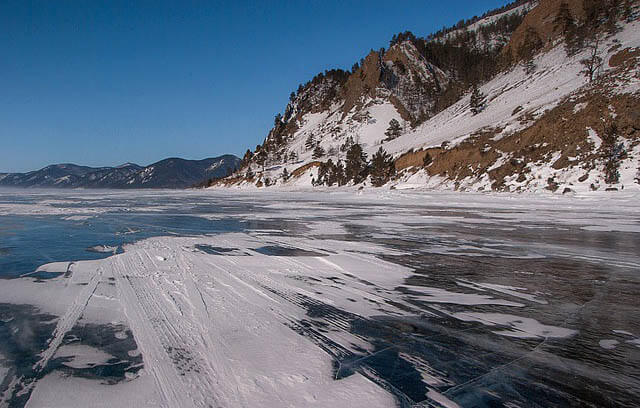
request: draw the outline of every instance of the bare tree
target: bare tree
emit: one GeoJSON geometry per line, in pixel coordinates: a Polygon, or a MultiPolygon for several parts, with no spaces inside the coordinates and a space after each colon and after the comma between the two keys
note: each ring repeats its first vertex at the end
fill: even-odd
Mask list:
{"type": "Polygon", "coordinates": [[[580,61],[584,68],[581,72],[586,77],[589,79],[589,82],[593,81],[597,75],[602,65],[603,60],[600,56],[600,38],[597,34],[596,36],[590,40],[587,45],[587,49],[589,50],[589,56],[585,58],[580,61]]]}

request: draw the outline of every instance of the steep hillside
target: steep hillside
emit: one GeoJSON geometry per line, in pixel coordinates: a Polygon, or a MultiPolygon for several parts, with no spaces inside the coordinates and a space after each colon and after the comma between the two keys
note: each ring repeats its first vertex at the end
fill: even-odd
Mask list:
{"type": "Polygon", "coordinates": [[[640,27],[637,1],[544,0],[514,3],[510,7],[422,39],[405,32],[393,37],[389,49],[373,51],[349,72],[336,70],[321,74],[292,94],[284,115],[277,115],[274,126],[262,145],[245,154],[240,172],[218,183],[225,186],[279,186],[382,185],[397,188],[419,188],[565,192],[583,190],[638,188],[638,160],[640,156],[640,103],[638,61],[640,54],[640,27]]]}
{"type": "Polygon", "coordinates": [[[116,167],[93,168],[71,164],[60,164],[48,166],[42,169],[26,173],[10,173],[0,174],[0,186],[17,187],[91,188],[183,188],[191,186],[205,179],[216,179],[227,175],[239,165],[240,159],[232,155],[226,155],[218,157],[195,161],[173,158],[163,160],[146,167],[142,167],[135,164],[129,163],[116,167]]]}

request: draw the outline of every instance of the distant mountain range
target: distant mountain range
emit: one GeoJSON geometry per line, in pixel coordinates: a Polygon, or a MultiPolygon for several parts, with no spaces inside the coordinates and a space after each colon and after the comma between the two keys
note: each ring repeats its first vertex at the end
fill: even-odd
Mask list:
{"type": "Polygon", "coordinates": [[[208,179],[223,177],[239,165],[240,159],[233,155],[224,155],[218,157],[199,160],[189,160],[178,158],[168,158],[144,167],[129,162],[116,167],[104,167],[96,168],[71,164],[56,164],[48,166],[39,170],[25,173],[0,173],[0,186],[19,187],[90,188],[134,189],[139,188],[187,188],[208,179]]]}

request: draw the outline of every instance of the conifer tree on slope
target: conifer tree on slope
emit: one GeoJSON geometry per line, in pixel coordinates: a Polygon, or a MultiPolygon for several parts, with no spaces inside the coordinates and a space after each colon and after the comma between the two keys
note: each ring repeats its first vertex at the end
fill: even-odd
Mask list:
{"type": "Polygon", "coordinates": [[[389,126],[385,132],[385,135],[388,137],[384,140],[388,141],[392,140],[400,136],[401,132],[401,125],[395,118],[390,120],[389,125],[389,126]]]}
{"type": "Polygon", "coordinates": [[[318,143],[314,149],[312,154],[312,158],[315,159],[317,159],[322,157],[325,155],[325,151],[324,150],[319,143],[318,143]]]}
{"type": "Polygon", "coordinates": [[[345,176],[346,180],[353,180],[354,184],[358,184],[366,178],[367,174],[367,158],[360,144],[356,144],[352,145],[347,152],[345,170],[345,176]]]}
{"type": "Polygon", "coordinates": [[[264,173],[267,157],[268,156],[266,150],[261,148],[261,149],[257,151],[254,157],[257,164],[262,167],[264,173]]]}
{"type": "Polygon", "coordinates": [[[385,151],[381,146],[376,153],[372,156],[370,173],[371,177],[371,182],[373,186],[378,187],[383,185],[390,180],[390,179],[395,173],[395,168],[392,156],[385,151]]]}
{"type": "Polygon", "coordinates": [[[471,111],[475,116],[484,110],[486,102],[486,96],[476,87],[474,87],[470,100],[470,105],[471,111]]]}
{"type": "Polygon", "coordinates": [[[580,46],[576,22],[569,9],[567,1],[563,1],[560,5],[558,12],[554,20],[554,31],[561,33],[564,37],[565,45],[565,49],[568,55],[574,55],[578,50],[580,46]]]}
{"type": "Polygon", "coordinates": [[[306,150],[311,150],[316,144],[313,134],[312,134],[308,136],[305,142],[305,146],[306,150]]]}

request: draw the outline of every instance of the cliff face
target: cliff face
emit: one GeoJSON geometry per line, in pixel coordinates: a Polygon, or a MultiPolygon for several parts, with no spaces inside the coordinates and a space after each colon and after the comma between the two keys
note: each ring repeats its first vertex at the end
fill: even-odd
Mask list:
{"type": "Polygon", "coordinates": [[[533,33],[539,40],[542,45],[549,44],[553,38],[558,36],[556,28],[555,20],[562,3],[569,5],[572,15],[583,17],[582,0],[546,0],[541,2],[526,15],[522,23],[514,32],[503,52],[508,55],[512,60],[517,61],[520,57],[523,48],[526,47],[527,37],[533,33]]]}
{"type": "MultiPolygon", "coordinates": [[[[448,74],[427,61],[409,40],[395,45],[386,51],[372,51],[363,60],[362,65],[351,73],[337,70],[318,75],[310,82],[299,88],[297,94],[293,94],[282,118],[284,134],[290,134],[297,130],[295,123],[300,121],[305,115],[331,111],[333,105],[339,105],[340,109],[345,117],[352,111],[363,111],[367,101],[373,99],[383,99],[392,103],[404,120],[416,123],[424,120],[432,114],[438,96],[449,82],[448,74]]],[[[271,133],[278,130],[278,122],[271,133]]]]}
{"type": "Polygon", "coordinates": [[[387,52],[371,52],[364,60],[364,64],[348,78],[343,90],[343,101],[342,110],[345,115],[354,109],[362,111],[368,99],[383,99],[391,102],[404,120],[413,123],[417,123],[424,120],[433,114],[434,107],[438,96],[442,92],[449,81],[449,75],[426,60],[409,40],[393,45],[387,52]]]}
{"type": "MultiPolygon", "coordinates": [[[[336,70],[323,73],[299,88],[256,154],[245,158],[241,172],[220,184],[248,186],[301,186],[334,184],[332,180],[340,180],[340,169],[348,164],[350,147],[357,144],[369,159],[380,148],[392,155],[395,176],[390,171],[386,186],[484,190],[533,191],[562,191],[637,187],[638,158],[640,154],[638,126],[639,88],[640,27],[637,2],[602,0],[614,4],[609,8],[591,0],[544,0],[523,2],[421,40],[406,32],[394,37],[389,48],[371,52],[349,71],[336,70]],[[326,179],[325,172],[339,172],[326,179]],[[569,50],[569,36],[575,40],[569,50]],[[586,74],[589,64],[594,72],[586,74]]],[[[337,184],[361,183],[347,178],[337,184]]]]}

